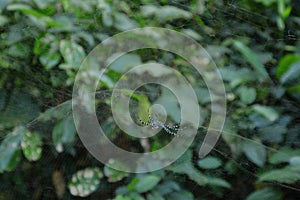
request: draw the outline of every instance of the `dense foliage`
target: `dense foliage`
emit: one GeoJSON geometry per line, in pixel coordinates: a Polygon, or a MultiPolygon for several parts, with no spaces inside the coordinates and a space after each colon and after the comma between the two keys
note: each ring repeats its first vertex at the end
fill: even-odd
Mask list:
{"type": "MultiPolygon", "coordinates": [[[[182,0],[174,1],[162,0],[158,1],[150,0],[131,1],[111,0],[0,0],[0,138],[0,199],[73,199],[84,197],[95,199],[137,200],[142,199],[248,199],[298,199],[300,188],[300,102],[300,44],[298,39],[300,22],[300,8],[298,0],[244,0],[240,1],[224,0],[182,0]],[[146,26],[164,27],[184,33],[196,40],[209,52],[219,68],[226,86],[228,115],[222,137],[212,152],[202,160],[196,156],[206,129],[199,129],[198,137],[186,153],[172,165],[162,170],[143,174],[131,174],[117,171],[102,164],[90,155],[77,136],[72,115],[71,102],[74,79],[82,61],[95,46],[105,39],[123,31],[146,26]]],[[[210,109],[210,99],[203,81],[182,58],[167,52],[146,49],[128,54],[112,64],[106,79],[101,81],[99,91],[111,91],[113,86],[124,72],[131,67],[152,60],[174,67],[190,80],[197,94],[205,119],[202,127],[207,127],[210,109]]],[[[162,133],[154,137],[145,145],[145,141],[128,137],[113,123],[109,107],[109,96],[102,95],[98,103],[99,120],[108,130],[110,139],[120,147],[137,152],[142,152],[147,148],[153,151],[165,145],[173,136],[162,133]]],[[[151,95],[136,95],[136,102],[145,105],[159,103],[165,106],[172,121],[178,122],[178,113],[177,104],[169,102],[170,91],[151,85],[140,89],[147,92],[151,95]]],[[[142,112],[145,106],[136,111],[141,118],[148,115],[142,112]]],[[[117,161],[111,161],[116,165],[123,165],[117,161]]]]}

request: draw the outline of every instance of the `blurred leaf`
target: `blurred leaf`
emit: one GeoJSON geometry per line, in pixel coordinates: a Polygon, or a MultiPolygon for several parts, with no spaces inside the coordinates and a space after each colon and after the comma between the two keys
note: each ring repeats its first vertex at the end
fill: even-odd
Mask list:
{"type": "Polygon", "coordinates": [[[96,190],[99,186],[100,180],[101,180],[103,176],[99,168],[86,168],[86,169],[78,171],[74,174],[73,174],[71,179],[68,184],[68,187],[72,195],[76,196],[85,197],[86,197],[96,190]]]}
{"type": "Polygon", "coordinates": [[[55,107],[51,108],[47,110],[43,113],[42,112],[38,118],[38,119],[42,121],[47,121],[53,119],[61,119],[65,117],[71,112],[72,106],[72,102],[73,101],[69,100],[55,107]]]}
{"type": "Polygon", "coordinates": [[[153,175],[148,175],[137,178],[139,177],[136,177],[132,180],[128,186],[128,187],[131,191],[133,189],[140,193],[143,193],[148,191],[152,189],[157,185],[161,178],[157,176],[153,175]]]}
{"type": "Polygon", "coordinates": [[[168,168],[171,171],[175,173],[182,174],[186,174],[189,178],[190,179],[196,182],[198,185],[203,186],[207,184],[208,182],[208,178],[194,167],[191,161],[192,161],[192,155],[190,150],[187,150],[179,159],[168,168]]]}
{"type": "Polygon", "coordinates": [[[291,66],[293,64],[300,60],[300,56],[298,56],[293,54],[289,54],[287,55],[282,58],[281,58],[279,62],[276,70],[276,74],[277,78],[283,77],[281,76],[285,73],[286,73],[291,66]]]}
{"type": "Polygon", "coordinates": [[[67,117],[61,120],[57,123],[56,124],[53,130],[52,135],[54,144],[61,144],[70,143],[74,142],[75,138],[76,130],[74,123],[73,117],[72,115],[68,115],[67,117]]]}
{"type": "Polygon", "coordinates": [[[126,54],[119,57],[118,56],[120,55],[115,55],[111,56],[107,61],[107,64],[110,64],[110,69],[112,69],[116,71],[121,73],[125,72],[134,67],[138,65],[142,64],[140,56],[136,54],[126,54]],[[115,59],[116,58],[118,59],[115,59]]]}
{"type": "Polygon", "coordinates": [[[32,133],[28,131],[25,131],[25,133],[21,142],[21,146],[24,154],[26,158],[30,161],[36,161],[41,158],[42,152],[42,141],[38,133],[32,133]]]}
{"type": "Polygon", "coordinates": [[[81,63],[85,57],[86,56],[84,51],[83,47],[76,43],[72,41],[68,40],[61,40],[60,45],[60,51],[63,57],[66,64],[67,65],[72,69],[77,69],[79,68],[81,63]]]}
{"type": "MultiPolygon", "coordinates": [[[[300,180],[300,171],[293,170],[293,168],[289,168],[287,167],[285,168],[272,170],[262,173],[264,174],[259,175],[259,181],[275,181],[280,183],[284,183],[291,184],[296,182],[300,180]]],[[[298,168],[299,170],[299,167],[298,168]]]]}
{"type": "Polygon", "coordinates": [[[259,140],[255,139],[254,141],[245,141],[243,144],[243,150],[248,159],[258,166],[261,167],[263,167],[265,162],[267,153],[265,148],[261,143],[259,140]]]}
{"type": "Polygon", "coordinates": [[[290,159],[295,156],[300,156],[300,150],[296,149],[292,149],[288,147],[282,147],[276,152],[272,154],[269,158],[269,162],[272,164],[278,164],[286,162],[289,162],[290,159]]]}
{"type": "Polygon", "coordinates": [[[241,86],[238,90],[238,93],[242,102],[246,104],[250,104],[254,102],[256,98],[256,90],[254,88],[250,88],[245,86],[241,86]]]}
{"type": "Polygon", "coordinates": [[[119,168],[126,169],[126,166],[122,163],[116,160],[109,159],[109,166],[105,165],[104,170],[104,175],[109,178],[108,179],[109,182],[116,182],[121,180],[125,177],[128,176],[128,172],[127,174],[126,172],[113,169],[112,166],[119,168]],[[109,167],[110,166],[112,167],[109,167]]]}
{"type": "Polygon", "coordinates": [[[283,133],[284,135],[287,131],[287,130],[284,126],[280,125],[272,125],[270,126],[264,127],[259,129],[259,136],[262,141],[275,142],[277,143],[282,142],[283,138],[283,133]]]}
{"type": "Polygon", "coordinates": [[[0,173],[1,173],[8,168],[8,167],[13,168],[12,166],[15,166],[15,163],[18,162],[17,155],[17,150],[21,147],[19,146],[25,131],[24,127],[20,126],[14,129],[13,132],[10,133],[6,135],[0,146],[0,173]]]}
{"type": "Polygon", "coordinates": [[[296,166],[300,167],[300,156],[293,156],[295,157],[291,157],[289,161],[289,164],[292,166],[296,166]]]}
{"type": "Polygon", "coordinates": [[[255,0],[253,1],[261,3],[265,6],[270,6],[278,1],[276,0],[255,0]]]}
{"type": "Polygon", "coordinates": [[[266,189],[259,190],[252,193],[245,199],[248,200],[278,200],[282,200],[283,196],[282,192],[278,190],[276,190],[272,188],[264,188],[266,189]]]}
{"type": "Polygon", "coordinates": [[[230,189],[231,187],[231,185],[225,180],[220,178],[210,177],[208,179],[208,185],[212,186],[216,186],[230,189]]]}
{"type": "Polygon", "coordinates": [[[214,169],[218,168],[222,165],[222,161],[218,158],[217,157],[207,156],[209,157],[205,157],[205,158],[198,161],[198,164],[201,168],[206,169],[214,169]]]}
{"type": "Polygon", "coordinates": [[[255,111],[263,116],[270,121],[272,121],[272,122],[276,120],[277,118],[278,120],[279,115],[277,111],[271,107],[259,105],[257,104],[255,105],[252,106],[252,107],[254,110],[255,111]]]}
{"type": "Polygon", "coordinates": [[[300,70],[300,62],[295,62],[297,63],[292,64],[288,70],[282,75],[280,79],[281,83],[285,84],[288,83],[293,83],[293,84],[298,82],[299,84],[300,70]]]}
{"type": "Polygon", "coordinates": [[[153,15],[157,17],[159,21],[159,22],[163,23],[169,21],[171,21],[177,19],[190,19],[192,16],[193,15],[189,12],[179,8],[172,6],[165,6],[159,7],[152,5],[145,5],[141,7],[141,13],[146,17],[153,16],[153,15]]]}
{"type": "Polygon", "coordinates": [[[137,23],[133,20],[131,19],[126,15],[122,13],[116,13],[115,15],[115,19],[114,26],[118,29],[122,31],[124,31],[136,28],[138,27],[137,23]]]}
{"type": "Polygon", "coordinates": [[[260,80],[263,81],[267,80],[269,77],[269,76],[266,70],[262,64],[261,63],[257,55],[249,48],[241,42],[236,40],[235,39],[234,44],[235,48],[239,51],[252,66],[255,69],[260,80]]]}

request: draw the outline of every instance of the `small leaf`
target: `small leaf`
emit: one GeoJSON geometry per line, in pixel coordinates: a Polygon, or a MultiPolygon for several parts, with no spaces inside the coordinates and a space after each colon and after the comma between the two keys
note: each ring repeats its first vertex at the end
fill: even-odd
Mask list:
{"type": "Polygon", "coordinates": [[[254,111],[255,111],[259,114],[260,114],[270,121],[272,121],[272,122],[276,120],[277,118],[278,120],[279,115],[277,111],[271,107],[259,105],[257,104],[255,105],[253,105],[253,107],[254,111]]]}
{"type": "Polygon", "coordinates": [[[291,66],[293,64],[300,60],[300,56],[295,55],[291,54],[287,54],[289,55],[284,56],[279,62],[278,66],[276,70],[276,74],[277,78],[279,78],[285,73],[286,73],[291,66]]]}
{"type": "Polygon", "coordinates": [[[282,147],[284,148],[281,148],[276,152],[269,157],[269,162],[272,164],[278,164],[286,162],[289,162],[290,159],[295,156],[300,156],[300,150],[296,149],[292,149],[287,147],[282,147]]]}
{"type": "Polygon", "coordinates": [[[72,195],[76,196],[85,197],[89,195],[96,190],[99,186],[100,181],[103,176],[103,175],[100,170],[101,169],[95,168],[86,168],[86,169],[78,171],[73,175],[68,185],[68,187],[72,195]]]}
{"type": "Polygon", "coordinates": [[[265,162],[267,153],[265,147],[261,144],[259,140],[255,139],[257,140],[249,141],[245,141],[243,144],[243,150],[248,159],[258,166],[261,167],[263,167],[265,162]]]}
{"type": "Polygon", "coordinates": [[[283,195],[281,191],[273,189],[274,188],[266,188],[252,193],[245,199],[247,200],[282,200],[283,195]]]}
{"type": "Polygon", "coordinates": [[[153,175],[145,175],[147,176],[140,177],[132,180],[131,185],[128,187],[135,190],[140,193],[143,193],[148,191],[152,189],[157,185],[161,178],[157,176],[153,175]]]}
{"type": "Polygon", "coordinates": [[[246,104],[250,104],[254,102],[256,98],[256,92],[255,88],[250,88],[245,86],[241,86],[238,90],[238,93],[242,102],[246,104]]]}
{"type": "Polygon", "coordinates": [[[28,131],[26,131],[23,138],[21,142],[21,146],[24,154],[26,158],[30,161],[34,161],[39,160],[42,154],[42,149],[41,144],[42,146],[42,141],[38,133],[32,133],[28,131]]]}
{"type": "Polygon", "coordinates": [[[0,147],[0,173],[1,173],[8,168],[14,168],[15,164],[13,163],[17,163],[18,159],[16,158],[18,157],[16,153],[19,148],[20,143],[22,139],[24,132],[25,128],[21,126],[14,128],[13,132],[12,132],[5,136],[5,138],[1,144],[0,147]]]}
{"type": "Polygon", "coordinates": [[[217,157],[207,156],[209,157],[205,157],[205,158],[198,161],[198,164],[201,168],[206,169],[214,169],[218,168],[222,165],[222,161],[218,158],[217,157]]]}
{"type": "Polygon", "coordinates": [[[85,57],[85,53],[83,47],[76,43],[72,41],[66,40],[62,40],[60,43],[60,51],[63,57],[66,64],[67,65],[72,69],[77,69],[79,68],[81,63],[85,57]]]}
{"type": "Polygon", "coordinates": [[[67,117],[59,121],[55,126],[52,133],[53,140],[55,144],[67,143],[71,143],[74,142],[75,138],[76,129],[74,124],[73,117],[72,115],[68,115],[67,117]]]}
{"type": "Polygon", "coordinates": [[[235,39],[234,43],[233,43],[235,47],[245,58],[252,66],[256,71],[261,81],[265,81],[269,76],[264,66],[260,61],[257,55],[248,47],[241,42],[236,40],[235,39]]]}
{"type": "Polygon", "coordinates": [[[104,175],[109,178],[108,181],[111,182],[116,182],[121,180],[125,177],[129,174],[123,171],[115,170],[116,169],[110,167],[114,166],[117,167],[119,170],[120,168],[124,169],[127,167],[122,163],[116,160],[110,159],[109,162],[109,166],[106,165],[104,168],[104,175]]]}
{"type": "Polygon", "coordinates": [[[280,79],[281,83],[285,84],[289,83],[293,83],[293,85],[296,81],[296,84],[299,80],[300,74],[300,62],[295,62],[297,63],[292,64],[288,70],[282,75],[280,79]]]}
{"type": "Polygon", "coordinates": [[[287,167],[285,168],[268,171],[264,173],[259,176],[259,181],[275,181],[277,182],[291,184],[296,182],[300,180],[300,175],[299,171],[295,171],[287,167]]]}

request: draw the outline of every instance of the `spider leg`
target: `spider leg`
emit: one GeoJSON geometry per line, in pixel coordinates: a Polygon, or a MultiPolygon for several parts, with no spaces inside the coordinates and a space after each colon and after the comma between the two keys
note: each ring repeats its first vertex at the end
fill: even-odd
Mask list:
{"type": "Polygon", "coordinates": [[[169,125],[165,124],[165,126],[169,129],[177,131],[180,130],[184,130],[181,128],[177,125],[169,125]]]}
{"type": "Polygon", "coordinates": [[[161,127],[168,133],[172,135],[178,136],[177,135],[177,134],[171,131],[165,126],[165,125],[161,127]]]}

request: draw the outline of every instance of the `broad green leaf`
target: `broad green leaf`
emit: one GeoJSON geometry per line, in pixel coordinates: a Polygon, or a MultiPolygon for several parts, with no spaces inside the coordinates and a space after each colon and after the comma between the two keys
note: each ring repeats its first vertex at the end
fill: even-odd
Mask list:
{"type": "Polygon", "coordinates": [[[107,164],[104,168],[104,175],[107,177],[109,182],[116,182],[121,180],[125,177],[129,174],[123,171],[115,170],[114,168],[110,168],[114,166],[114,167],[126,169],[128,170],[124,164],[116,160],[110,159],[109,162],[109,167],[107,164]]]}
{"type": "Polygon", "coordinates": [[[42,154],[42,141],[40,136],[36,133],[32,133],[28,131],[25,131],[25,133],[21,142],[21,146],[24,154],[26,158],[30,161],[34,161],[39,160],[42,154]]]}
{"type": "Polygon", "coordinates": [[[281,83],[285,84],[292,83],[292,84],[299,83],[300,71],[300,61],[297,62],[291,65],[289,69],[282,75],[280,79],[281,83]]]}
{"type": "Polygon", "coordinates": [[[296,149],[292,149],[288,147],[282,147],[276,152],[271,155],[268,160],[271,164],[278,164],[286,162],[290,162],[289,161],[292,157],[299,156],[300,156],[300,150],[296,149]]]}
{"type": "Polygon", "coordinates": [[[229,184],[226,180],[219,178],[212,177],[208,177],[208,185],[212,186],[216,186],[230,189],[231,187],[230,182],[229,184]]]}
{"type": "Polygon", "coordinates": [[[243,150],[248,159],[258,166],[261,167],[263,167],[265,162],[267,153],[265,148],[261,143],[259,140],[256,139],[252,141],[245,141],[243,144],[243,150]]]}
{"type": "Polygon", "coordinates": [[[282,200],[283,196],[282,192],[278,190],[276,190],[272,188],[264,188],[266,189],[259,190],[252,193],[245,199],[248,200],[282,200]]]}
{"type": "Polygon", "coordinates": [[[5,136],[5,138],[2,142],[0,146],[0,173],[1,173],[8,168],[14,168],[11,166],[15,166],[15,163],[18,162],[16,151],[17,152],[19,148],[20,150],[20,143],[24,134],[25,130],[24,127],[20,126],[14,129],[13,132],[12,132],[5,136]]]}
{"type": "MultiPolygon", "coordinates": [[[[11,94],[8,102],[3,102],[3,106],[1,111],[0,112],[0,130],[4,128],[8,128],[16,126],[22,123],[27,123],[35,118],[39,115],[39,109],[37,105],[33,99],[32,96],[18,89],[14,89],[16,90],[11,94]]],[[[1,101],[2,98],[4,101],[6,93],[0,90],[0,101],[1,101]]],[[[0,107],[2,103],[0,102],[0,107]]]]}
{"type": "Polygon", "coordinates": [[[141,13],[146,17],[152,16],[156,16],[161,23],[178,19],[189,19],[192,17],[192,13],[176,7],[167,5],[167,6],[158,7],[153,5],[146,5],[141,7],[141,13]]]}
{"type": "Polygon", "coordinates": [[[137,177],[131,181],[131,182],[128,187],[131,191],[132,189],[136,190],[139,193],[143,193],[148,191],[154,188],[159,182],[161,178],[159,176],[153,175],[147,175],[145,176],[137,177]]]}
{"type": "Polygon", "coordinates": [[[50,69],[57,65],[60,61],[61,57],[59,53],[54,51],[48,51],[44,53],[39,57],[39,59],[42,64],[46,69],[50,69]]]}
{"type": "Polygon", "coordinates": [[[222,161],[218,158],[217,157],[207,156],[209,157],[205,157],[205,158],[198,161],[198,164],[201,168],[206,169],[214,169],[218,168],[222,165],[222,161]]]}
{"type": "Polygon", "coordinates": [[[296,182],[300,180],[300,172],[287,167],[286,168],[271,170],[259,175],[259,181],[273,181],[283,183],[291,184],[296,182]]]}
{"type": "Polygon", "coordinates": [[[43,113],[42,112],[38,118],[38,119],[42,121],[47,121],[53,119],[61,119],[65,117],[69,114],[70,114],[72,107],[72,102],[73,101],[69,100],[63,103],[58,105],[58,106],[51,108],[47,110],[43,113]]]}
{"type": "Polygon", "coordinates": [[[142,64],[141,57],[136,54],[126,54],[121,56],[116,59],[115,58],[119,55],[114,55],[109,58],[107,62],[109,65],[110,63],[110,69],[112,69],[118,72],[122,73],[127,71],[132,68],[141,64],[142,64]]]}
{"type": "Polygon", "coordinates": [[[203,186],[207,184],[209,182],[207,177],[193,166],[192,160],[192,156],[191,151],[188,150],[174,163],[170,166],[169,166],[168,170],[169,170],[175,173],[182,174],[186,174],[189,178],[190,179],[196,182],[198,185],[203,186]]]}
{"type": "Polygon", "coordinates": [[[293,64],[300,60],[300,56],[298,56],[293,54],[289,54],[285,56],[279,61],[276,71],[276,75],[278,79],[279,78],[285,73],[286,73],[291,66],[293,64]]]}
{"type": "Polygon", "coordinates": [[[270,6],[278,1],[276,0],[255,0],[253,1],[261,3],[265,6],[270,6]]]}
{"type": "Polygon", "coordinates": [[[276,120],[277,118],[278,120],[279,115],[277,111],[273,108],[272,107],[264,106],[256,104],[257,105],[253,105],[252,109],[253,108],[255,112],[256,111],[259,115],[260,114],[270,121],[272,121],[272,122],[276,120]]]}
{"type": "Polygon", "coordinates": [[[100,170],[99,168],[87,168],[82,170],[81,170],[72,175],[72,177],[68,184],[68,187],[72,195],[76,196],[85,197],[86,197],[95,191],[99,186],[100,180],[102,179],[103,175],[100,170]]]}
{"type": "Polygon", "coordinates": [[[256,98],[256,92],[255,88],[251,88],[244,86],[242,86],[238,89],[238,93],[240,98],[242,102],[246,104],[250,104],[254,102],[256,98]]]}
{"type": "Polygon", "coordinates": [[[122,31],[124,31],[136,28],[138,27],[137,23],[133,20],[131,19],[126,15],[122,13],[116,13],[115,15],[115,19],[114,26],[118,29],[122,31]]]}
{"type": "Polygon", "coordinates": [[[59,121],[55,126],[52,133],[53,140],[54,144],[61,144],[70,143],[74,142],[76,130],[74,122],[73,117],[72,115],[68,115],[67,117],[59,121]]]}
{"type": "Polygon", "coordinates": [[[235,40],[233,44],[234,44],[235,48],[244,56],[246,60],[250,63],[257,73],[257,76],[258,74],[260,80],[263,81],[267,80],[269,77],[269,76],[264,66],[260,61],[257,55],[248,47],[241,42],[236,40],[235,40]]]}
{"type": "Polygon", "coordinates": [[[289,164],[292,166],[296,166],[300,167],[300,156],[295,156],[291,158],[290,157],[289,164]]]}
{"type": "Polygon", "coordinates": [[[86,56],[84,51],[83,47],[76,43],[72,41],[68,40],[62,40],[60,43],[60,51],[68,68],[73,69],[77,69],[79,68],[81,63],[85,57],[86,56]]]}
{"type": "Polygon", "coordinates": [[[277,125],[273,125],[261,128],[257,131],[259,131],[259,138],[263,141],[273,142],[277,143],[282,142],[283,138],[283,135],[288,132],[287,131],[286,127],[283,126],[279,124],[275,124],[277,125]]]}

